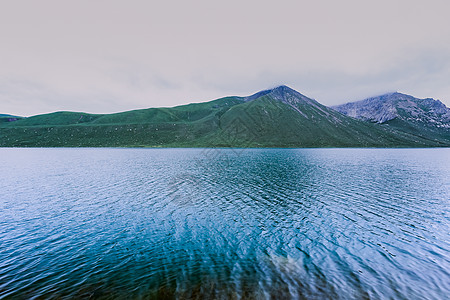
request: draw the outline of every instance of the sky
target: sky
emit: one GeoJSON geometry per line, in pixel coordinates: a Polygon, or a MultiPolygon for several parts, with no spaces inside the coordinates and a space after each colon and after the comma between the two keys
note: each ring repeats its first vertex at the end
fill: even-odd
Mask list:
{"type": "Polygon", "coordinates": [[[279,1],[192,0],[188,1],[92,0],[65,1],[61,0],[0,0],[0,112],[25,116],[64,110],[105,113],[152,107],[167,107],[195,102],[203,102],[230,95],[246,96],[261,90],[284,84],[326,105],[335,105],[385,93],[397,91],[421,98],[432,97],[450,105],[450,0],[401,0],[279,1]]]}

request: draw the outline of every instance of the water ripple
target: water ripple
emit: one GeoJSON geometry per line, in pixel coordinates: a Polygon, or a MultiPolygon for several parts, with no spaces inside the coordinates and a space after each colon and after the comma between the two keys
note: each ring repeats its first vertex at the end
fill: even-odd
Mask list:
{"type": "Polygon", "coordinates": [[[448,230],[450,222],[450,149],[276,149],[235,151],[222,149],[213,160],[197,149],[0,149],[0,184],[3,195],[0,199],[0,299],[302,299],[445,299],[450,293],[450,242],[448,230]]]}

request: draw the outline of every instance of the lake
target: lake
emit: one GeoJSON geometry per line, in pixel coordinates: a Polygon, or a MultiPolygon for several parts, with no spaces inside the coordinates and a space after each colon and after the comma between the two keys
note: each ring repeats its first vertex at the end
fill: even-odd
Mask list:
{"type": "Polygon", "coordinates": [[[107,299],[446,299],[450,293],[450,149],[88,149],[3,149],[0,153],[0,299],[70,299],[74,298],[107,299]]]}

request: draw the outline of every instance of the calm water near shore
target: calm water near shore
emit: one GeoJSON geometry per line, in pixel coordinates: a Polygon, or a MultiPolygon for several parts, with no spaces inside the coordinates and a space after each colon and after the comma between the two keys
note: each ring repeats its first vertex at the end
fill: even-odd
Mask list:
{"type": "Polygon", "coordinates": [[[450,289],[450,149],[55,149],[3,149],[0,153],[0,299],[259,299],[448,299],[450,289]]]}

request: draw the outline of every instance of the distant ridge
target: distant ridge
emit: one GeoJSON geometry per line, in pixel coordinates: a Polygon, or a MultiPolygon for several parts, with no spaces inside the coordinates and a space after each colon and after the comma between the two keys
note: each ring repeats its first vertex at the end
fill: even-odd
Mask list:
{"type": "Polygon", "coordinates": [[[0,146],[7,147],[238,147],[242,148],[249,147],[435,147],[450,146],[450,138],[442,128],[448,128],[447,109],[442,103],[427,99],[418,99],[398,93],[388,94],[341,106],[330,108],[284,85],[261,91],[247,97],[232,96],[202,103],[196,103],[169,108],[151,108],[112,114],[92,114],[77,112],[59,112],[34,116],[13,121],[0,123],[0,146]],[[417,117],[416,112],[424,111],[419,132],[385,123],[405,117],[405,107],[414,108],[409,114],[417,117]],[[432,129],[421,130],[427,126],[432,129]]]}

